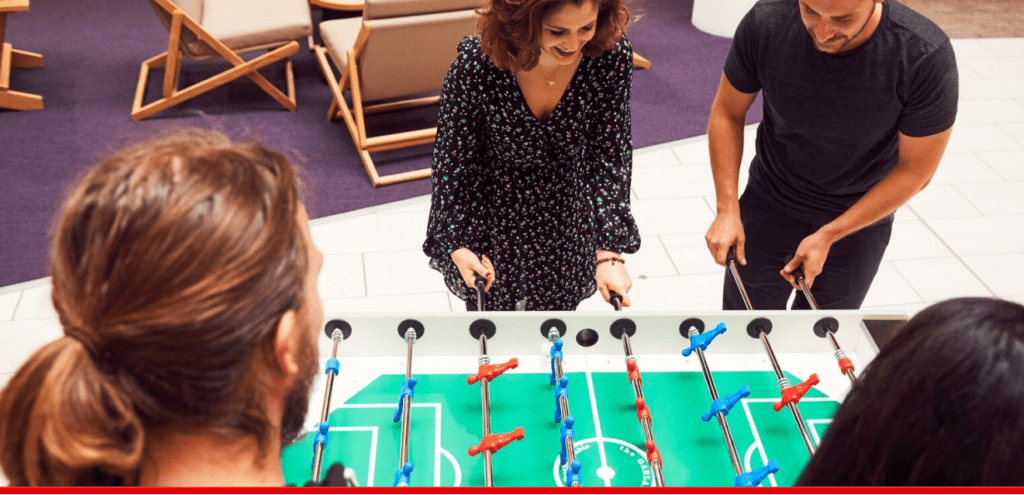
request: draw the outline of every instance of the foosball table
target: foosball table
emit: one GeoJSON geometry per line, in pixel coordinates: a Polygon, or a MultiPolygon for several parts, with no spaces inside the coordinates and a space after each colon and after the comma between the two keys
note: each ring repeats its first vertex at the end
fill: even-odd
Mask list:
{"type": "Polygon", "coordinates": [[[286,483],[304,485],[325,466],[341,461],[359,486],[543,486],[790,486],[796,481],[859,371],[877,354],[879,345],[906,317],[902,315],[872,315],[858,311],[733,311],[695,315],[626,311],[618,312],[482,312],[404,315],[330,315],[319,347],[326,371],[315,382],[307,422],[315,428],[282,452],[286,483]]]}

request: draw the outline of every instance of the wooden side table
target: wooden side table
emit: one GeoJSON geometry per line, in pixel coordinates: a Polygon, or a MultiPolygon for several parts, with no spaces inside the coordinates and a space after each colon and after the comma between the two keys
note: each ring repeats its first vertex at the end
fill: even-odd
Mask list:
{"type": "MultiPolygon", "coordinates": [[[[349,12],[359,12],[363,10],[364,4],[364,0],[309,0],[310,8],[315,9],[349,12]]],[[[314,52],[314,35],[312,32],[307,38],[309,50],[314,52]]],[[[318,26],[314,26],[314,34],[319,29],[318,26]]]]}
{"type": "Polygon", "coordinates": [[[0,0],[0,108],[19,110],[36,110],[43,109],[43,98],[38,95],[10,90],[10,72],[12,67],[23,68],[36,68],[43,67],[43,58],[41,54],[14,49],[11,44],[4,42],[7,14],[29,10],[29,0],[0,0]]]}
{"type": "Polygon", "coordinates": [[[362,11],[364,4],[364,0],[309,0],[310,6],[313,8],[317,8],[330,10],[349,11],[362,11]]]}

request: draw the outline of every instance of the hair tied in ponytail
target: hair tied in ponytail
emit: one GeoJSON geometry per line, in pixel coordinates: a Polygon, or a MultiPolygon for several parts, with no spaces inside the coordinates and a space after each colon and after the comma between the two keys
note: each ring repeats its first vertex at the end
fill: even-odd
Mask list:
{"type": "Polygon", "coordinates": [[[75,325],[70,325],[65,327],[65,336],[79,343],[84,349],[99,371],[105,374],[111,374],[113,371],[112,365],[113,361],[113,357],[107,350],[100,350],[101,346],[93,339],[86,337],[88,335],[95,335],[95,332],[83,329],[75,325]]]}

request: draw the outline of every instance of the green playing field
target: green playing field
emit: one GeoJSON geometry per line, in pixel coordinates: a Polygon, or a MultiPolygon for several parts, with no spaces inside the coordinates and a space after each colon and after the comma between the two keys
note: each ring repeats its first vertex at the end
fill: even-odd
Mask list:
{"type": "MultiPolygon", "coordinates": [[[[582,464],[581,479],[582,486],[650,486],[651,474],[643,448],[644,433],[637,419],[632,388],[625,373],[569,373],[569,410],[575,421],[575,451],[582,464]]],[[[483,455],[471,457],[466,450],[478,443],[482,434],[480,385],[467,385],[465,374],[418,375],[411,416],[410,459],[415,465],[411,478],[412,486],[483,486],[483,455]]],[[[643,391],[651,411],[654,435],[663,459],[665,483],[669,486],[733,486],[735,475],[717,419],[704,423],[699,416],[709,409],[710,398],[701,372],[644,372],[643,391]]],[[[508,373],[496,379],[490,387],[492,433],[506,433],[519,426],[525,427],[525,439],[507,445],[493,456],[495,486],[560,486],[564,475],[559,469],[560,425],[554,422],[555,398],[547,373],[508,373]]],[[[382,375],[332,412],[324,466],[340,461],[354,470],[362,486],[392,486],[399,463],[401,423],[392,422],[404,375],[382,375]]],[[[764,466],[769,458],[778,461],[781,470],[763,485],[792,486],[809,457],[789,409],[776,413],[771,407],[780,394],[772,372],[714,372],[718,394],[727,395],[749,384],[752,394],[735,406],[727,418],[745,471],[764,466]]],[[[800,410],[816,444],[839,404],[813,388],[800,402],[800,410]]],[[[310,480],[313,438],[309,433],[282,453],[286,483],[301,485],[310,480]]],[[[801,379],[787,374],[793,384],[801,379]]]]}

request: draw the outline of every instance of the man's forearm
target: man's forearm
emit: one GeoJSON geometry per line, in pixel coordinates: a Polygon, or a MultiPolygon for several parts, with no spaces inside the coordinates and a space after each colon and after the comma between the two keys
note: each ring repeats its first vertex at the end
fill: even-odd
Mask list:
{"type": "Polygon", "coordinates": [[[742,157],[744,136],[743,131],[743,122],[723,116],[713,114],[709,120],[709,147],[712,171],[716,194],[716,208],[718,213],[738,212],[738,180],[742,157]]]}
{"type": "Polygon", "coordinates": [[[843,214],[819,230],[834,242],[873,223],[894,212],[928,184],[935,172],[940,162],[952,131],[951,128],[933,135],[921,137],[911,137],[899,133],[899,161],[895,168],[843,214]]]}
{"type": "Polygon", "coordinates": [[[891,214],[908,201],[927,184],[931,177],[930,173],[926,174],[916,171],[905,170],[898,166],[873,187],[859,200],[840,216],[820,229],[833,243],[857,231],[874,223],[891,214]]]}

